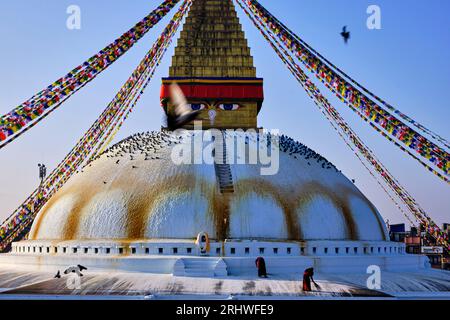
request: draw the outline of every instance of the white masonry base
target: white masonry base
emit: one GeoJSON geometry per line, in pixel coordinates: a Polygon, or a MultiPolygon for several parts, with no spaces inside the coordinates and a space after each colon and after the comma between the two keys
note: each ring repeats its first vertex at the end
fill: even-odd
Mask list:
{"type": "Polygon", "coordinates": [[[0,265],[29,267],[41,271],[53,271],[74,265],[81,264],[91,269],[169,274],[185,276],[221,277],[229,275],[237,276],[255,273],[255,257],[260,256],[265,258],[269,274],[297,273],[309,267],[314,267],[318,273],[366,273],[369,266],[376,265],[385,271],[416,271],[430,267],[427,256],[405,254],[405,245],[401,243],[374,241],[318,241],[290,242],[243,240],[228,240],[221,242],[211,242],[209,256],[201,256],[193,240],[161,239],[130,242],[110,241],[22,241],[13,244],[11,253],[0,255],[0,265]]]}

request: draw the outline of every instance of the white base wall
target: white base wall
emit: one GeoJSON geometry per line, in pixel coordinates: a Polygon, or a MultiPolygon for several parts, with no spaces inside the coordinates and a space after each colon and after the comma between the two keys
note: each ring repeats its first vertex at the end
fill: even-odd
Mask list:
{"type": "Polygon", "coordinates": [[[0,255],[0,265],[9,266],[13,268],[21,267],[41,271],[55,271],[79,264],[94,270],[106,270],[183,275],[185,265],[216,263],[220,260],[220,271],[212,272],[215,276],[253,274],[255,270],[255,257],[260,256],[265,257],[268,274],[280,274],[299,273],[312,266],[318,273],[366,273],[368,266],[376,265],[385,271],[416,271],[429,268],[428,257],[420,255],[404,254],[404,244],[388,242],[330,241],[287,242],[244,240],[239,241],[233,240],[211,243],[211,250],[208,257],[201,257],[193,240],[148,240],[146,241],[125,243],[114,241],[87,241],[79,242],[25,241],[14,243],[12,252],[0,255]]]}
{"type": "MultiPolygon", "coordinates": [[[[141,257],[83,257],[69,256],[65,257],[59,256],[21,256],[13,254],[0,255],[0,265],[14,269],[18,267],[29,268],[38,271],[55,271],[79,264],[94,270],[107,270],[152,273],[170,274],[174,273],[174,267],[178,260],[189,259],[205,260],[209,258],[203,257],[185,257],[167,256],[161,257],[157,256],[141,257]]],[[[428,257],[420,255],[405,255],[394,257],[309,257],[305,256],[297,257],[265,257],[268,273],[273,274],[281,274],[298,273],[310,267],[314,267],[317,272],[324,273],[366,273],[368,266],[377,265],[384,271],[399,272],[424,270],[428,268],[428,257]]],[[[255,272],[255,259],[240,257],[233,258],[223,257],[228,275],[238,276],[255,272]]],[[[175,274],[182,275],[180,271],[175,274]]]]}

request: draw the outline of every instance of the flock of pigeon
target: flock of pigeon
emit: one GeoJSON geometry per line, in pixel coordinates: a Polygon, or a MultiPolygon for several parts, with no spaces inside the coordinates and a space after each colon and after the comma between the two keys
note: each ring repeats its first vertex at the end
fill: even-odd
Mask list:
{"type": "Polygon", "coordinates": [[[279,142],[280,147],[280,151],[287,153],[297,159],[301,157],[308,161],[308,165],[311,165],[311,161],[315,161],[319,164],[321,163],[322,169],[333,169],[337,172],[339,172],[335,166],[325,158],[319,154],[300,143],[285,135],[281,135],[279,142]]]}
{"type": "MultiPolygon", "coordinates": [[[[161,132],[148,132],[135,134],[125,139],[114,145],[101,154],[97,156],[94,161],[103,156],[110,158],[120,158],[116,160],[116,164],[120,164],[121,158],[127,157],[130,161],[136,160],[138,156],[145,156],[145,161],[162,159],[157,152],[167,146],[182,142],[181,141],[181,137],[174,137],[176,136],[163,131],[161,132]]],[[[137,168],[135,165],[133,168],[137,168]]]]}
{"type": "MultiPolygon", "coordinates": [[[[104,152],[101,156],[114,159],[117,165],[124,159],[135,160],[139,157],[144,157],[144,161],[157,160],[161,160],[161,155],[158,155],[158,151],[176,144],[182,143],[189,136],[184,136],[176,135],[170,132],[163,131],[159,132],[152,131],[152,132],[139,133],[131,136],[114,145],[104,152]]],[[[278,136],[280,151],[288,154],[296,159],[304,158],[310,166],[314,162],[321,164],[323,169],[333,169],[339,172],[335,166],[324,157],[304,145],[285,135],[278,136]]],[[[244,133],[247,145],[250,140],[260,141],[261,134],[249,133],[251,134],[244,133]]],[[[272,140],[269,133],[264,139],[269,146],[272,140]]],[[[132,165],[132,169],[137,169],[137,165],[132,165]]]]}

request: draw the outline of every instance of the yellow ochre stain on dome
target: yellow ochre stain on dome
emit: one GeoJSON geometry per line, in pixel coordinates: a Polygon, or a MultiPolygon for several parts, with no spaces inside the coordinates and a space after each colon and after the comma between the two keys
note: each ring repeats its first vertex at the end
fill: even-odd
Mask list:
{"type": "Polygon", "coordinates": [[[221,241],[226,239],[229,235],[230,218],[230,194],[220,194],[216,187],[212,194],[213,195],[209,197],[210,201],[209,202],[210,212],[212,211],[216,232],[215,236],[217,240],[221,241]]]}
{"type": "Polygon", "coordinates": [[[323,196],[330,199],[336,209],[341,212],[345,220],[347,229],[347,235],[348,239],[353,240],[357,240],[357,230],[355,222],[351,211],[348,203],[346,193],[341,189],[339,189],[339,194],[327,187],[317,182],[309,182],[296,188],[294,195],[295,207],[301,210],[303,208],[314,199],[314,196],[323,196]]]}
{"type": "MultiPolygon", "coordinates": [[[[347,231],[346,229],[348,239],[353,240],[358,240],[358,231],[348,199],[349,194],[355,195],[368,204],[371,209],[377,217],[377,222],[380,223],[379,219],[373,206],[366,198],[359,193],[349,188],[338,188],[339,193],[317,182],[311,182],[304,184],[289,186],[277,186],[266,180],[259,178],[238,180],[235,186],[237,191],[234,195],[241,199],[253,192],[258,195],[265,197],[269,196],[276,201],[279,206],[283,211],[289,239],[292,240],[302,240],[303,234],[297,216],[297,210],[305,207],[316,195],[324,196],[331,200],[333,204],[342,214],[346,223],[347,231]]],[[[383,237],[385,237],[382,225],[380,227],[383,237]]]]}
{"type": "MultiPolygon", "coordinates": [[[[125,228],[128,239],[138,239],[144,237],[145,229],[145,224],[148,213],[152,208],[158,194],[157,190],[145,190],[148,192],[140,191],[132,193],[128,201],[127,210],[127,215],[125,228]]],[[[155,185],[155,189],[158,187],[155,185]]]]}
{"type": "MultiPolygon", "coordinates": [[[[123,194],[126,205],[126,223],[124,227],[126,236],[125,240],[145,239],[149,218],[158,204],[164,199],[164,195],[171,193],[200,193],[208,201],[207,214],[213,222],[215,229],[215,236],[219,241],[229,237],[231,216],[230,203],[237,200],[244,200],[251,193],[273,199],[282,210],[289,240],[303,240],[303,235],[297,212],[303,208],[318,195],[327,197],[342,214],[345,220],[347,228],[347,237],[352,240],[357,240],[358,232],[349,202],[350,195],[356,196],[367,204],[375,216],[384,239],[385,237],[383,225],[375,208],[358,189],[343,185],[336,186],[334,190],[317,182],[300,183],[284,186],[277,185],[266,179],[260,178],[252,178],[235,181],[235,193],[223,195],[219,193],[214,182],[209,182],[196,173],[195,166],[188,168],[182,166],[184,170],[172,169],[167,172],[163,170],[156,177],[153,175],[151,180],[139,179],[138,170],[136,176],[126,172],[118,174],[107,188],[109,191],[118,189],[127,190],[123,194]]],[[[104,184],[98,182],[85,184],[81,187],[72,187],[65,189],[53,196],[38,217],[29,239],[34,239],[38,236],[42,221],[52,206],[65,195],[70,194],[75,196],[75,202],[63,229],[63,240],[74,240],[77,235],[82,214],[87,208],[90,201],[98,192],[105,192],[104,184]]]]}
{"type": "Polygon", "coordinates": [[[63,230],[63,240],[73,240],[77,239],[76,236],[78,232],[82,216],[83,211],[91,200],[98,192],[99,188],[91,187],[84,185],[82,191],[80,190],[77,191],[78,195],[77,200],[76,200],[72,209],[68,217],[63,230]]]}
{"type": "Polygon", "coordinates": [[[371,210],[375,216],[380,228],[380,231],[383,236],[384,241],[389,241],[389,237],[386,235],[385,230],[385,226],[384,221],[381,220],[380,217],[376,208],[372,202],[368,201],[368,204],[371,210]]]}
{"type": "Polygon", "coordinates": [[[43,207],[41,211],[37,216],[34,222],[33,221],[33,226],[30,233],[29,238],[31,240],[36,240],[39,234],[39,231],[43,220],[46,215],[51,207],[65,194],[62,193],[56,193],[58,194],[50,198],[46,205],[43,207]]]}
{"type": "Polygon", "coordinates": [[[70,194],[75,196],[75,200],[74,205],[70,213],[66,223],[63,230],[63,239],[71,240],[78,228],[79,220],[79,214],[89,197],[85,194],[87,193],[89,188],[84,188],[82,193],[78,188],[74,187],[69,187],[71,188],[64,189],[52,196],[39,214],[36,220],[34,221],[32,231],[34,232],[30,235],[30,239],[35,240],[39,237],[40,229],[42,225],[42,222],[50,210],[59,200],[65,196],[70,194]]]}
{"type": "Polygon", "coordinates": [[[380,229],[380,232],[384,240],[387,241],[389,240],[385,233],[385,227],[384,222],[378,212],[376,208],[371,201],[370,201],[363,195],[359,189],[355,188],[350,188],[347,186],[341,185],[337,188],[347,191],[345,193],[347,196],[347,201],[349,201],[349,195],[352,195],[358,198],[368,205],[376,220],[380,229]]]}
{"type": "Polygon", "coordinates": [[[296,240],[301,239],[302,233],[295,217],[295,205],[285,190],[261,178],[253,178],[251,179],[247,179],[239,180],[235,185],[236,192],[235,193],[236,197],[242,199],[252,192],[263,197],[270,197],[276,201],[279,206],[283,211],[288,234],[289,240],[296,240]]]}
{"type": "MultiPolygon", "coordinates": [[[[127,235],[127,239],[140,239],[145,238],[145,234],[149,218],[157,204],[162,198],[164,194],[176,192],[181,193],[192,192],[192,188],[199,182],[194,174],[177,174],[149,184],[141,183],[137,184],[134,182],[134,188],[130,191],[130,195],[128,201],[126,225],[127,235]]],[[[121,180],[120,185],[125,186],[129,185],[130,181],[121,180]]],[[[201,187],[203,185],[202,189],[205,189],[204,183],[200,183],[201,187]]]]}

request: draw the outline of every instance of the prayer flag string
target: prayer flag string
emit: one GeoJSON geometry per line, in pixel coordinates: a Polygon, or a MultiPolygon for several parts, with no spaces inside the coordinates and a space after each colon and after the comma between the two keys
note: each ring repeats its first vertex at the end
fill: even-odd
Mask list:
{"type": "Polygon", "coordinates": [[[32,194],[0,227],[0,251],[5,251],[13,241],[18,241],[26,236],[37,214],[47,202],[85,163],[95,157],[111,136],[111,134],[119,129],[137,103],[151,79],[164,54],[167,50],[183,18],[190,8],[192,0],[184,0],[176,14],[130,77],[121,88],[112,101],[100,116],[64,159],[32,194]]]}
{"type": "MultiPolygon", "coordinates": [[[[236,0],[239,5],[254,24],[305,90],[309,96],[319,108],[326,117],[333,122],[332,124],[334,128],[339,128],[342,134],[341,137],[347,136],[349,141],[368,162],[397,196],[406,206],[411,213],[425,228],[428,234],[434,238],[438,244],[443,245],[448,250],[450,250],[447,234],[441,231],[438,227],[400,183],[395,179],[376,157],[373,152],[369,149],[349,126],[334,107],[329,102],[301,68],[294,60],[294,59],[284,48],[273,32],[267,27],[259,16],[253,13],[243,4],[244,0],[236,0]]],[[[408,215],[407,219],[412,222],[408,215]]],[[[394,204],[398,204],[394,199],[394,204]]],[[[401,208],[401,213],[405,213],[401,208]]],[[[345,143],[348,140],[344,139],[345,143]]]]}
{"type": "Polygon", "coordinates": [[[57,108],[65,101],[84,86],[95,78],[124,54],[136,43],[172,9],[180,0],[165,0],[162,4],[120,37],[106,47],[61,78],[57,80],[8,113],[0,117],[0,149],[4,147],[13,141],[33,127],[57,108]]]}
{"type": "MultiPolygon", "coordinates": [[[[358,115],[360,116],[381,134],[415,159],[420,161],[428,170],[434,173],[440,178],[448,182],[448,178],[450,171],[450,154],[445,150],[413,129],[377,104],[352,85],[309,50],[297,37],[292,36],[292,31],[288,31],[280,24],[276,18],[265,9],[255,0],[245,0],[244,4],[252,13],[259,17],[267,29],[269,29],[289,50],[293,55],[331,91],[354,111],[358,111],[358,115]],[[425,161],[430,164],[425,165],[425,161]]],[[[393,113],[399,115],[407,116],[398,111],[393,113]]],[[[408,117],[408,122],[414,121],[408,117]]],[[[413,124],[418,124],[415,120],[413,124]]]]}

